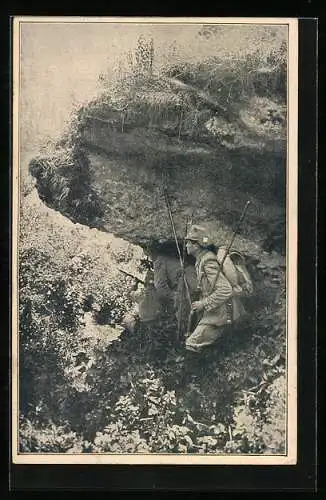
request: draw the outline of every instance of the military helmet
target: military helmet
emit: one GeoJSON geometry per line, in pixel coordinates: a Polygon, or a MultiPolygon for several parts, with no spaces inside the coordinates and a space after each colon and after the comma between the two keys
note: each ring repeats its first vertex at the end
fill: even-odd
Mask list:
{"type": "Polygon", "coordinates": [[[214,243],[210,236],[209,236],[207,228],[197,225],[192,225],[188,232],[186,236],[186,240],[194,241],[198,243],[199,245],[203,247],[207,247],[213,244],[215,244],[214,243]]]}

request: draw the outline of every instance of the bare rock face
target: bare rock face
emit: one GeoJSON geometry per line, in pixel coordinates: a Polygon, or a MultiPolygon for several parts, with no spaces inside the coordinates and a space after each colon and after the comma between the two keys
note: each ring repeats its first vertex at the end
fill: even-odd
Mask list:
{"type": "MultiPolygon", "coordinates": [[[[30,171],[37,181],[37,187],[41,198],[50,206],[60,211],[75,221],[110,232],[133,243],[145,246],[153,239],[164,241],[171,240],[173,236],[164,191],[168,194],[178,237],[184,237],[187,222],[206,224],[213,230],[218,243],[225,243],[229,238],[247,200],[253,202],[241,229],[241,237],[256,244],[269,240],[272,229],[284,217],[285,181],[285,150],[269,135],[269,147],[263,147],[249,111],[243,110],[242,115],[252,128],[252,145],[243,142],[231,148],[214,136],[220,122],[215,111],[206,107],[205,123],[201,133],[196,135],[182,122],[173,124],[169,115],[149,114],[150,118],[147,124],[141,123],[141,119],[97,102],[81,110],[74,133],[60,144],[52,155],[35,158],[30,162],[30,171]]],[[[276,231],[278,240],[275,250],[282,250],[284,243],[281,229],[276,231]]]]}

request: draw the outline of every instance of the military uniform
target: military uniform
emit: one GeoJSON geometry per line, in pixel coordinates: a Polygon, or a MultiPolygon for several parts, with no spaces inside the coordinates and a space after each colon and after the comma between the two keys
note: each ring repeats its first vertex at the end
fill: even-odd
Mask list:
{"type": "MultiPolygon", "coordinates": [[[[181,269],[179,260],[177,258],[164,255],[160,255],[154,262],[154,285],[159,299],[165,306],[168,310],[173,310],[177,313],[180,304],[180,300],[183,300],[183,307],[185,307],[187,302],[185,297],[182,298],[181,290],[183,285],[183,280],[181,274],[181,269]]],[[[197,288],[197,281],[196,272],[194,266],[186,265],[185,268],[185,277],[191,295],[197,288]]]]}
{"type": "Polygon", "coordinates": [[[201,293],[200,301],[203,307],[202,316],[194,331],[190,334],[186,340],[186,349],[194,351],[200,351],[203,347],[208,346],[215,342],[225,331],[225,327],[238,319],[244,313],[244,309],[240,299],[235,294],[231,283],[221,271],[216,281],[216,277],[219,271],[219,266],[217,255],[205,247],[209,247],[210,240],[205,234],[205,230],[199,226],[194,226],[187,236],[187,239],[198,242],[202,248],[196,257],[196,270],[198,283],[201,293]]]}
{"type": "Polygon", "coordinates": [[[180,265],[179,261],[175,258],[168,256],[163,255],[159,255],[154,261],[153,265],[154,275],[154,284],[157,295],[160,300],[163,304],[168,307],[173,305],[175,301],[175,293],[177,288],[178,282],[180,275],[180,265]]]}
{"type": "MultiPolygon", "coordinates": [[[[189,312],[189,304],[184,294],[182,298],[181,290],[182,286],[182,279],[179,259],[165,254],[160,254],[155,259],[153,263],[153,271],[149,271],[146,281],[146,287],[141,292],[137,298],[137,303],[131,312],[130,310],[123,323],[131,332],[134,329],[137,319],[144,323],[150,323],[171,315],[177,317],[181,299],[183,312],[187,316],[189,312]]],[[[185,267],[185,277],[189,287],[190,293],[197,289],[197,281],[196,272],[194,266],[190,265],[185,267]]]]}

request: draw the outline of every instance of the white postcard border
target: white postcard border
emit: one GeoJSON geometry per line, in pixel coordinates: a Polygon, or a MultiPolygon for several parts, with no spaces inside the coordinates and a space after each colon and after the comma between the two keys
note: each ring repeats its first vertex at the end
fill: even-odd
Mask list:
{"type": "Polygon", "coordinates": [[[298,18],[219,18],[205,17],[199,18],[130,17],[80,17],[18,16],[13,18],[13,161],[12,178],[13,182],[12,211],[12,343],[11,358],[12,380],[12,461],[16,464],[146,464],[201,465],[292,465],[297,463],[297,240],[298,196],[298,28],[298,18]],[[18,325],[18,244],[19,218],[19,200],[20,196],[19,183],[19,104],[20,82],[20,27],[22,23],[98,23],[175,24],[263,24],[288,25],[288,144],[287,167],[287,335],[287,373],[288,389],[287,422],[287,455],[220,455],[216,456],[191,454],[111,454],[107,453],[83,454],[18,453],[18,424],[19,420],[18,401],[18,361],[19,330],[18,325]]]}

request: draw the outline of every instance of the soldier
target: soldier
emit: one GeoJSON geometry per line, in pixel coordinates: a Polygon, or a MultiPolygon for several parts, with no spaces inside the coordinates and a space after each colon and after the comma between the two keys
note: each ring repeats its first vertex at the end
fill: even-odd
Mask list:
{"type": "MultiPolygon", "coordinates": [[[[196,312],[201,318],[194,331],[190,334],[186,340],[186,349],[195,352],[200,352],[203,348],[212,344],[219,338],[230,324],[242,316],[245,311],[240,299],[234,291],[236,284],[232,284],[225,276],[223,272],[219,272],[219,265],[216,254],[217,250],[208,234],[207,229],[201,226],[193,225],[190,229],[186,237],[186,248],[188,254],[196,257],[196,270],[198,282],[201,293],[201,299],[192,303],[192,311],[196,312]]],[[[223,265],[223,269],[230,264],[226,258],[223,265]]]]}
{"type": "MultiPolygon", "coordinates": [[[[182,279],[183,281],[179,258],[175,254],[174,245],[169,248],[167,244],[162,246],[162,247],[158,253],[153,255],[154,285],[159,299],[165,307],[166,312],[172,312],[177,316],[180,304],[180,300],[185,300],[181,297],[182,279]]],[[[188,259],[184,264],[185,278],[189,287],[190,293],[197,289],[197,281],[196,272],[193,263],[188,259]]]]}
{"type": "Polygon", "coordinates": [[[139,321],[143,323],[149,323],[153,321],[163,314],[163,306],[157,295],[154,285],[153,270],[148,269],[144,282],[140,282],[135,276],[134,278],[137,282],[134,289],[130,294],[134,301],[134,306],[127,312],[122,321],[122,326],[131,333],[133,333],[139,321]]]}
{"type": "MultiPolygon", "coordinates": [[[[162,243],[154,242],[150,248],[149,253],[153,262],[153,281],[157,299],[161,305],[163,316],[168,315],[176,317],[178,316],[179,307],[182,306],[185,311],[187,306],[185,298],[181,296],[182,281],[183,281],[179,258],[176,253],[175,242],[166,242],[162,243]]],[[[189,287],[190,293],[197,289],[197,280],[193,257],[188,257],[184,264],[185,278],[189,287]]]]}
{"type": "MultiPolygon", "coordinates": [[[[128,314],[124,323],[127,328],[132,332],[138,319],[143,323],[151,323],[158,320],[163,321],[167,321],[178,316],[179,308],[181,305],[185,315],[187,312],[187,303],[180,291],[182,287],[182,280],[180,264],[179,260],[175,252],[175,244],[170,242],[160,243],[155,241],[147,248],[147,252],[153,264],[153,269],[148,271],[145,287],[138,295],[137,304],[134,309],[128,314]]],[[[195,268],[191,256],[185,263],[185,275],[190,291],[197,290],[197,280],[195,268]]]]}

